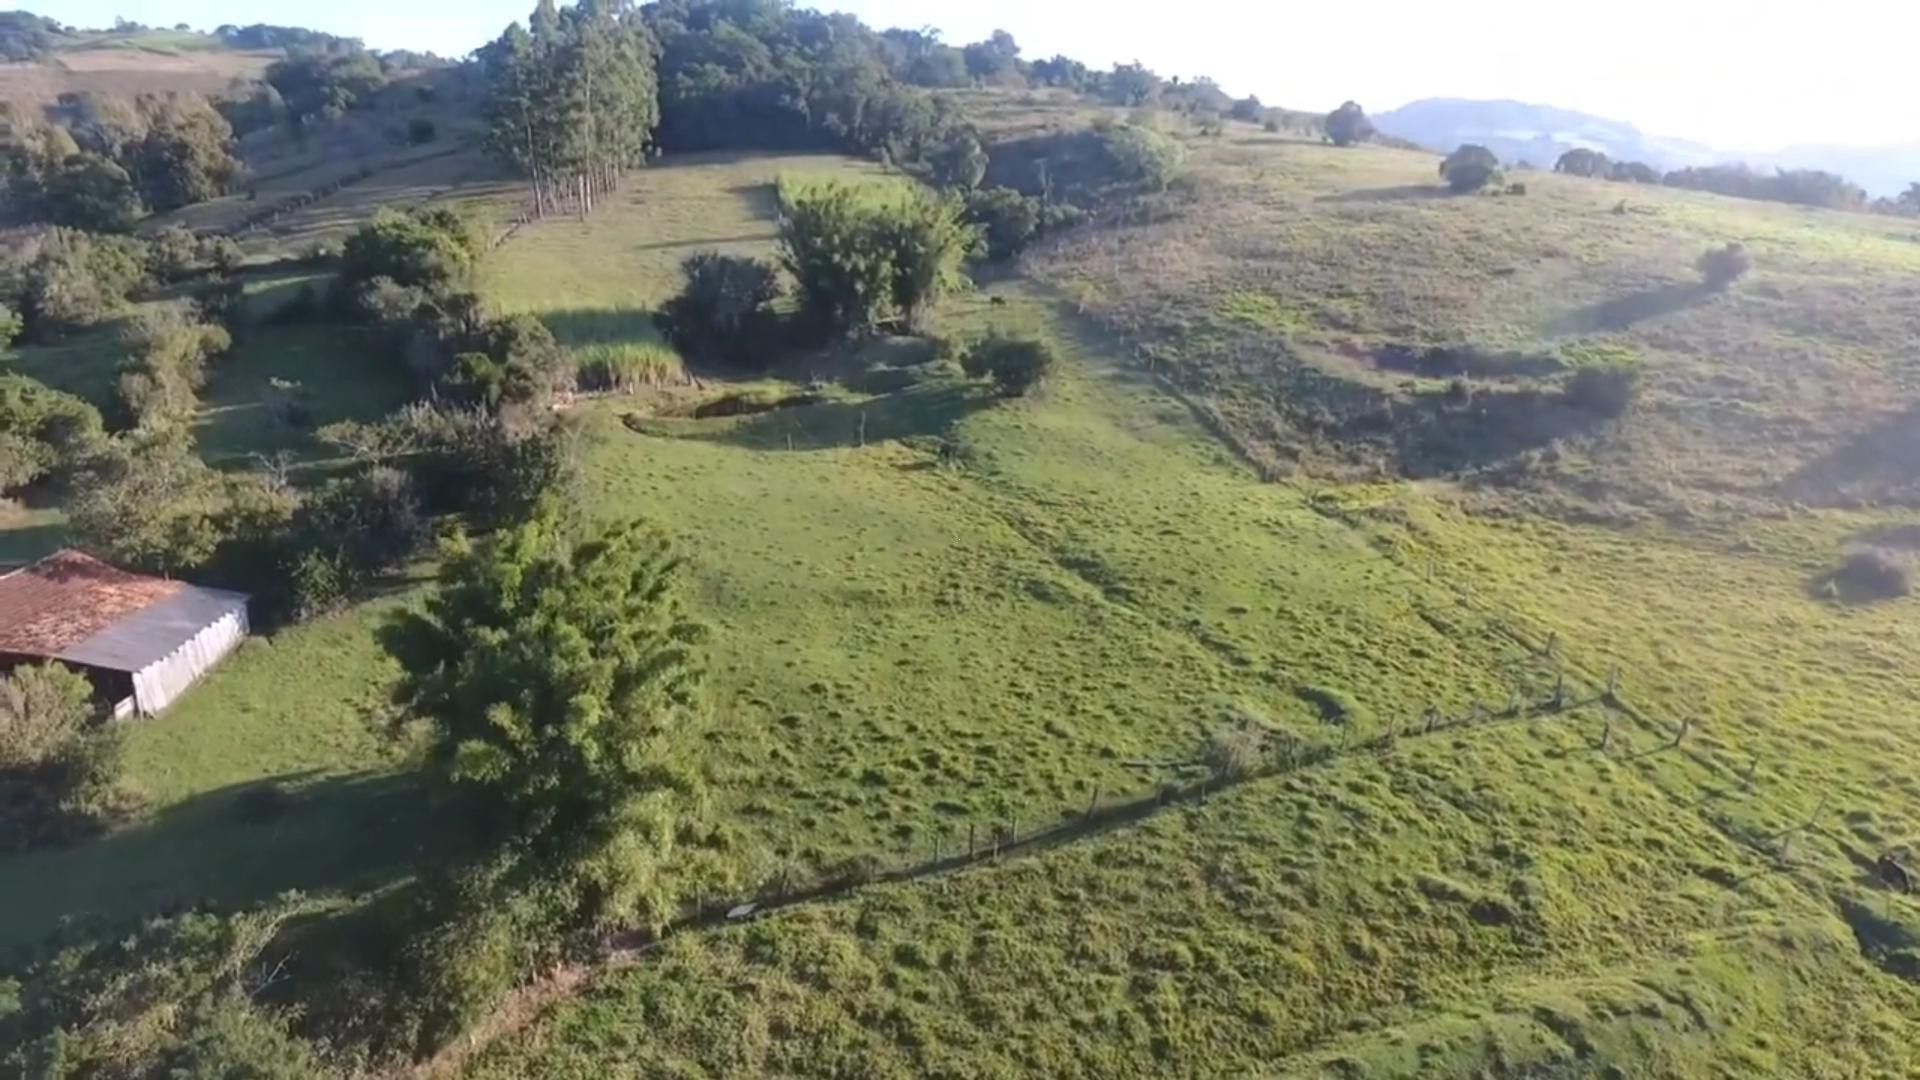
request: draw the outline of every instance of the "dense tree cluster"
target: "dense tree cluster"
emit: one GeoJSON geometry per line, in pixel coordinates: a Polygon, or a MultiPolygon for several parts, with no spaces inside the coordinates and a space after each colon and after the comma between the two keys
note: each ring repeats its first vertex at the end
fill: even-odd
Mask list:
{"type": "Polygon", "coordinates": [[[487,80],[488,147],[531,179],[537,214],[570,204],[583,214],[591,210],[594,200],[612,190],[623,172],[644,163],[660,113],[653,34],[636,12],[595,0],[560,9],[543,0],[524,30],[517,23],[479,53],[487,80]]]}
{"type": "Polygon", "coordinates": [[[316,119],[336,119],[367,100],[387,82],[386,74],[375,56],[362,49],[343,52],[297,51],[272,65],[266,73],[266,80],[284,103],[289,119],[298,126],[316,119]]]}
{"type": "Polygon", "coordinates": [[[217,27],[213,34],[231,48],[254,50],[282,49],[290,51],[300,50],[315,53],[347,53],[360,51],[363,47],[358,39],[346,38],[305,28],[264,24],[237,26],[229,24],[217,27]]]}
{"type": "Polygon", "coordinates": [[[80,398],[50,388],[24,375],[0,374],[0,493],[47,480],[63,478],[79,466],[103,438],[103,424],[98,410],[80,398]]]}
{"type": "Polygon", "coordinates": [[[50,54],[57,39],[62,36],[65,28],[55,20],[24,11],[0,12],[0,60],[12,62],[25,62],[39,60],[50,54]]]}
{"type": "Polygon", "coordinates": [[[228,119],[198,95],[142,96],[131,102],[84,92],[63,96],[51,122],[0,106],[0,178],[8,216],[17,221],[38,221],[105,232],[126,232],[148,212],[166,211],[230,192],[242,172],[228,119]]]}
{"type": "Polygon", "coordinates": [[[71,229],[56,229],[39,238],[17,266],[0,275],[0,299],[19,315],[24,336],[29,340],[50,341],[73,329],[98,323],[123,311],[131,294],[151,282],[146,246],[133,238],[95,235],[71,229]]]}
{"type": "Polygon", "coordinates": [[[546,326],[531,315],[490,316],[471,287],[471,274],[486,244],[473,222],[448,208],[424,208],[408,212],[384,211],[347,239],[342,251],[338,287],[353,313],[380,329],[398,362],[404,363],[426,392],[452,404],[481,406],[491,413],[538,413],[571,376],[561,351],[546,326]]]}
{"type": "Polygon", "coordinates": [[[911,330],[924,326],[936,301],[965,283],[964,262],[979,246],[979,233],[964,221],[964,207],[956,198],[935,196],[911,187],[858,187],[832,183],[810,186],[781,184],[780,250],[782,263],[796,281],[803,317],[820,333],[857,336],[891,325],[911,330]]]}
{"type": "Polygon", "coordinates": [[[1813,169],[1779,170],[1769,173],[1740,164],[1692,167],[1668,172],[1662,181],[1667,185],[1751,199],[1774,201],[1835,209],[1859,209],[1867,203],[1864,190],[1833,173],[1813,169]]]}
{"type": "Polygon", "coordinates": [[[187,302],[175,302],[145,311],[122,332],[121,341],[126,351],[116,389],[127,421],[133,426],[150,429],[190,424],[198,409],[198,392],[206,383],[208,365],[231,349],[232,335],[222,326],[203,322],[187,302]]]}

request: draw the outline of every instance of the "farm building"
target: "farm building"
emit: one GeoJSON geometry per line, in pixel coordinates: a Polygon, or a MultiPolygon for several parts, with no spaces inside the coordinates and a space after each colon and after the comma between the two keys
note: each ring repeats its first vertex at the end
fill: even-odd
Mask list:
{"type": "Polygon", "coordinates": [[[159,713],[244,640],[249,630],[246,595],[131,574],[76,551],[62,551],[0,577],[0,670],[25,663],[59,661],[85,673],[116,716],[159,713]]]}

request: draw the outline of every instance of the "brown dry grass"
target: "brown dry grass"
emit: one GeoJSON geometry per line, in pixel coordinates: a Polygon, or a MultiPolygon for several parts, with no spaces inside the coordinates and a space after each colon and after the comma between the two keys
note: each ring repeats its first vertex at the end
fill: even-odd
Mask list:
{"type": "Polygon", "coordinates": [[[83,49],[63,52],[50,62],[0,64],[0,101],[31,107],[54,103],[62,93],[87,91],[130,98],[141,93],[217,93],[226,89],[233,80],[259,78],[279,54],[275,52],[200,51],[174,54],[137,49],[83,49]]]}

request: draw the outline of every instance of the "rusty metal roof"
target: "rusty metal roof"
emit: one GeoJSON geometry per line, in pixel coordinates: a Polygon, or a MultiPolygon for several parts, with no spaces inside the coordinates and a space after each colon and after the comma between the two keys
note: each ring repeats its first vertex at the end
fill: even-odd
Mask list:
{"type": "Polygon", "coordinates": [[[0,653],[52,658],[124,618],[188,588],[184,583],[141,576],[123,571],[79,552],[65,549],[0,578],[0,653]]]}

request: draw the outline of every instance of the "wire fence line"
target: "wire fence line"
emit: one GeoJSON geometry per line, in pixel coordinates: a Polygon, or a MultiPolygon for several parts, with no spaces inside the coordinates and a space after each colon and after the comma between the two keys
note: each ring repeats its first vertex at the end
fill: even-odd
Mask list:
{"type": "Polygon", "coordinates": [[[866,886],[924,880],[1014,856],[1058,847],[1146,820],[1167,809],[1199,803],[1244,784],[1286,776],[1350,760],[1389,753],[1402,742],[1556,716],[1597,705],[1611,713],[1621,705],[1615,691],[1577,695],[1563,679],[1544,700],[1518,697],[1503,707],[1480,705],[1452,716],[1435,709],[1364,735],[1343,724],[1338,739],[1310,739],[1283,731],[1262,729],[1256,754],[1239,764],[1212,763],[1202,760],[1134,763],[1186,774],[1144,787],[1114,792],[1094,787],[1084,808],[1067,807],[1046,822],[1024,821],[1016,813],[995,814],[949,824],[910,850],[850,857],[833,869],[811,877],[777,875],[746,895],[698,895],[657,934],[637,930],[607,943],[610,949],[631,950],[677,933],[752,920],[792,907],[840,900],[866,886]]]}

